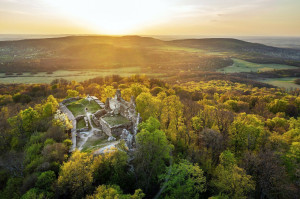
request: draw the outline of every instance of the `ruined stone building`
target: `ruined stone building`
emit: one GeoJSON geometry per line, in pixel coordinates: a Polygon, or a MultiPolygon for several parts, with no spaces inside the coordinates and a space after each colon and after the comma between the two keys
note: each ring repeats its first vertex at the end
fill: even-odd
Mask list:
{"type": "Polygon", "coordinates": [[[103,132],[110,136],[116,137],[120,137],[125,128],[128,132],[132,132],[135,136],[137,127],[139,120],[139,114],[137,114],[135,109],[136,107],[134,98],[132,97],[130,102],[125,101],[121,96],[120,90],[117,90],[115,96],[112,98],[107,98],[104,109],[98,111],[91,117],[96,125],[102,128],[103,132]]]}

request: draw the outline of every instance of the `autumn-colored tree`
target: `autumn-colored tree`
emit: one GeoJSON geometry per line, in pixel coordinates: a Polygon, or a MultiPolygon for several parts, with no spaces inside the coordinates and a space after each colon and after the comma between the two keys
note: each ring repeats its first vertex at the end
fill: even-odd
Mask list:
{"type": "Polygon", "coordinates": [[[115,90],[113,86],[106,86],[102,89],[101,94],[101,101],[104,102],[105,102],[107,98],[109,98],[114,97],[114,96],[116,92],[116,88],[115,90]]]}
{"type": "Polygon", "coordinates": [[[70,89],[68,90],[67,91],[67,98],[77,97],[79,94],[79,92],[75,90],[70,89]]]}
{"type": "Polygon", "coordinates": [[[59,174],[57,186],[60,191],[61,195],[65,196],[66,197],[68,196],[72,198],[80,198],[84,197],[84,196],[90,188],[91,185],[93,181],[91,164],[92,158],[92,156],[86,153],[81,152],[77,151],[74,151],[68,162],[66,162],[62,165],[61,170],[59,174]]]}
{"type": "Polygon", "coordinates": [[[140,199],[144,198],[145,194],[140,189],[136,190],[134,194],[133,195],[127,194],[123,194],[123,193],[119,186],[115,185],[100,185],[102,186],[98,186],[94,194],[86,197],[86,199],[140,199]]]}
{"type": "Polygon", "coordinates": [[[149,93],[141,93],[136,99],[136,106],[137,110],[141,115],[141,117],[145,120],[146,120],[150,117],[158,118],[160,114],[161,108],[161,102],[158,98],[154,97],[149,93]]]}

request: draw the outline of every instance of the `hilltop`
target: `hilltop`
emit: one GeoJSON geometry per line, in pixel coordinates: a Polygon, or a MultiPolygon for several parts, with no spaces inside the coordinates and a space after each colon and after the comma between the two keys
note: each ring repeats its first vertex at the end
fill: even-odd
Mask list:
{"type": "Polygon", "coordinates": [[[273,47],[260,44],[247,42],[235,39],[215,38],[217,39],[190,39],[165,41],[149,37],[133,36],[124,36],[120,37],[106,36],[67,36],[67,37],[43,39],[32,39],[16,41],[4,41],[0,42],[0,52],[1,72],[28,71],[53,71],[59,69],[77,69],[86,68],[123,67],[134,66],[147,67],[153,70],[161,69],[166,70],[213,70],[231,65],[233,63],[231,58],[237,58],[257,63],[285,64],[296,66],[300,66],[300,50],[273,47]]]}

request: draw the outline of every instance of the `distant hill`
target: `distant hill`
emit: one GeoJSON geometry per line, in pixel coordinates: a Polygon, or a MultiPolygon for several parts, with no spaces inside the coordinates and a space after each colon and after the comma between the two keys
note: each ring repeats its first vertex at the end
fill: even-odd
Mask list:
{"type": "Polygon", "coordinates": [[[165,70],[169,71],[176,70],[180,71],[185,70],[213,70],[231,65],[232,61],[231,58],[237,58],[257,63],[269,63],[284,64],[296,66],[300,66],[300,50],[272,47],[260,44],[247,42],[235,39],[215,38],[217,39],[190,39],[167,41],[156,39],[150,37],[132,36],[112,37],[114,36],[68,36],[59,38],[33,39],[14,41],[0,41],[0,72],[15,71],[50,70],[113,67],[117,67],[138,66],[157,71],[165,70]]]}
{"type": "Polygon", "coordinates": [[[277,58],[279,57],[285,59],[289,59],[293,60],[300,61],[300,50],[294,49],[280,48],[268,46],[262,44],[246,42],[241,40],[224,38],[211,38],[207,39],[191,39],[179,40],[175,40],[168,42],[172,45],[181,46],[192,48],[196,48],[201,49],[219,51],[232,51],[238,53],[250,53],[258,55],[262,55],[277,58]]]}

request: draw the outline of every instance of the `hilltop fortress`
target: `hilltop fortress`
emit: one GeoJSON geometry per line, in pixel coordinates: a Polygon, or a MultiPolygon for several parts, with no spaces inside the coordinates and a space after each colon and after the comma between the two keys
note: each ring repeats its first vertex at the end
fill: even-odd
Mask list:
{"type": "Polygon", "coordinates": [[[60,110],[65,113],[72,122],[73,126],[70,132],[72,139],[73,147],[72,145],[71,151],[75,150],[75,148],[79,148],[80,151],[89,138],[96,137],[100,139],[106,138],[108,142],[116,141],[121,139],[125,140],[125,143],[129,149],[134,149],[135,138],[137,131],[137,127],[141,119],[138,113],[136,113],[136,106],[135,101],[133,96],[129,103],[122,98],[120,90],[117,90],[114,97],[110,98],[107,98],[105,103],[101,102],[97,97],[93,96],[87,96],[84,100],[90,104],[92,102],[99,105],[99,110],[95,111],[97,112],[90,113],[87,105],[79,104],[75,104],[77,108],[82,106],[82,114],[78,115],[74,117],[73,112],[69,110],[68,106],[74,106],[74,102],[78,102],[84,99],[79,97],[70,98],[65,100],[60,103],[60,110]],[[78,125],[83,120],[85,124],[84,127],[78,125]]]}
{"type": "Polygon", "coordinates": [[[136,114],[136,107],[134,98],[132,96],[130,102],[125,101],[121,96],[120,90],[117,90],[114,98],[107,98],[105,104],[104,109],[102,109],[93,114],[92,117],[93,121],[97,126],[102,128],[103,132],[109,136],[118,137],[122,135],[123,129],[125,129],[136,134],[136,130],[140,119],[138,114],[136,114]]]}

